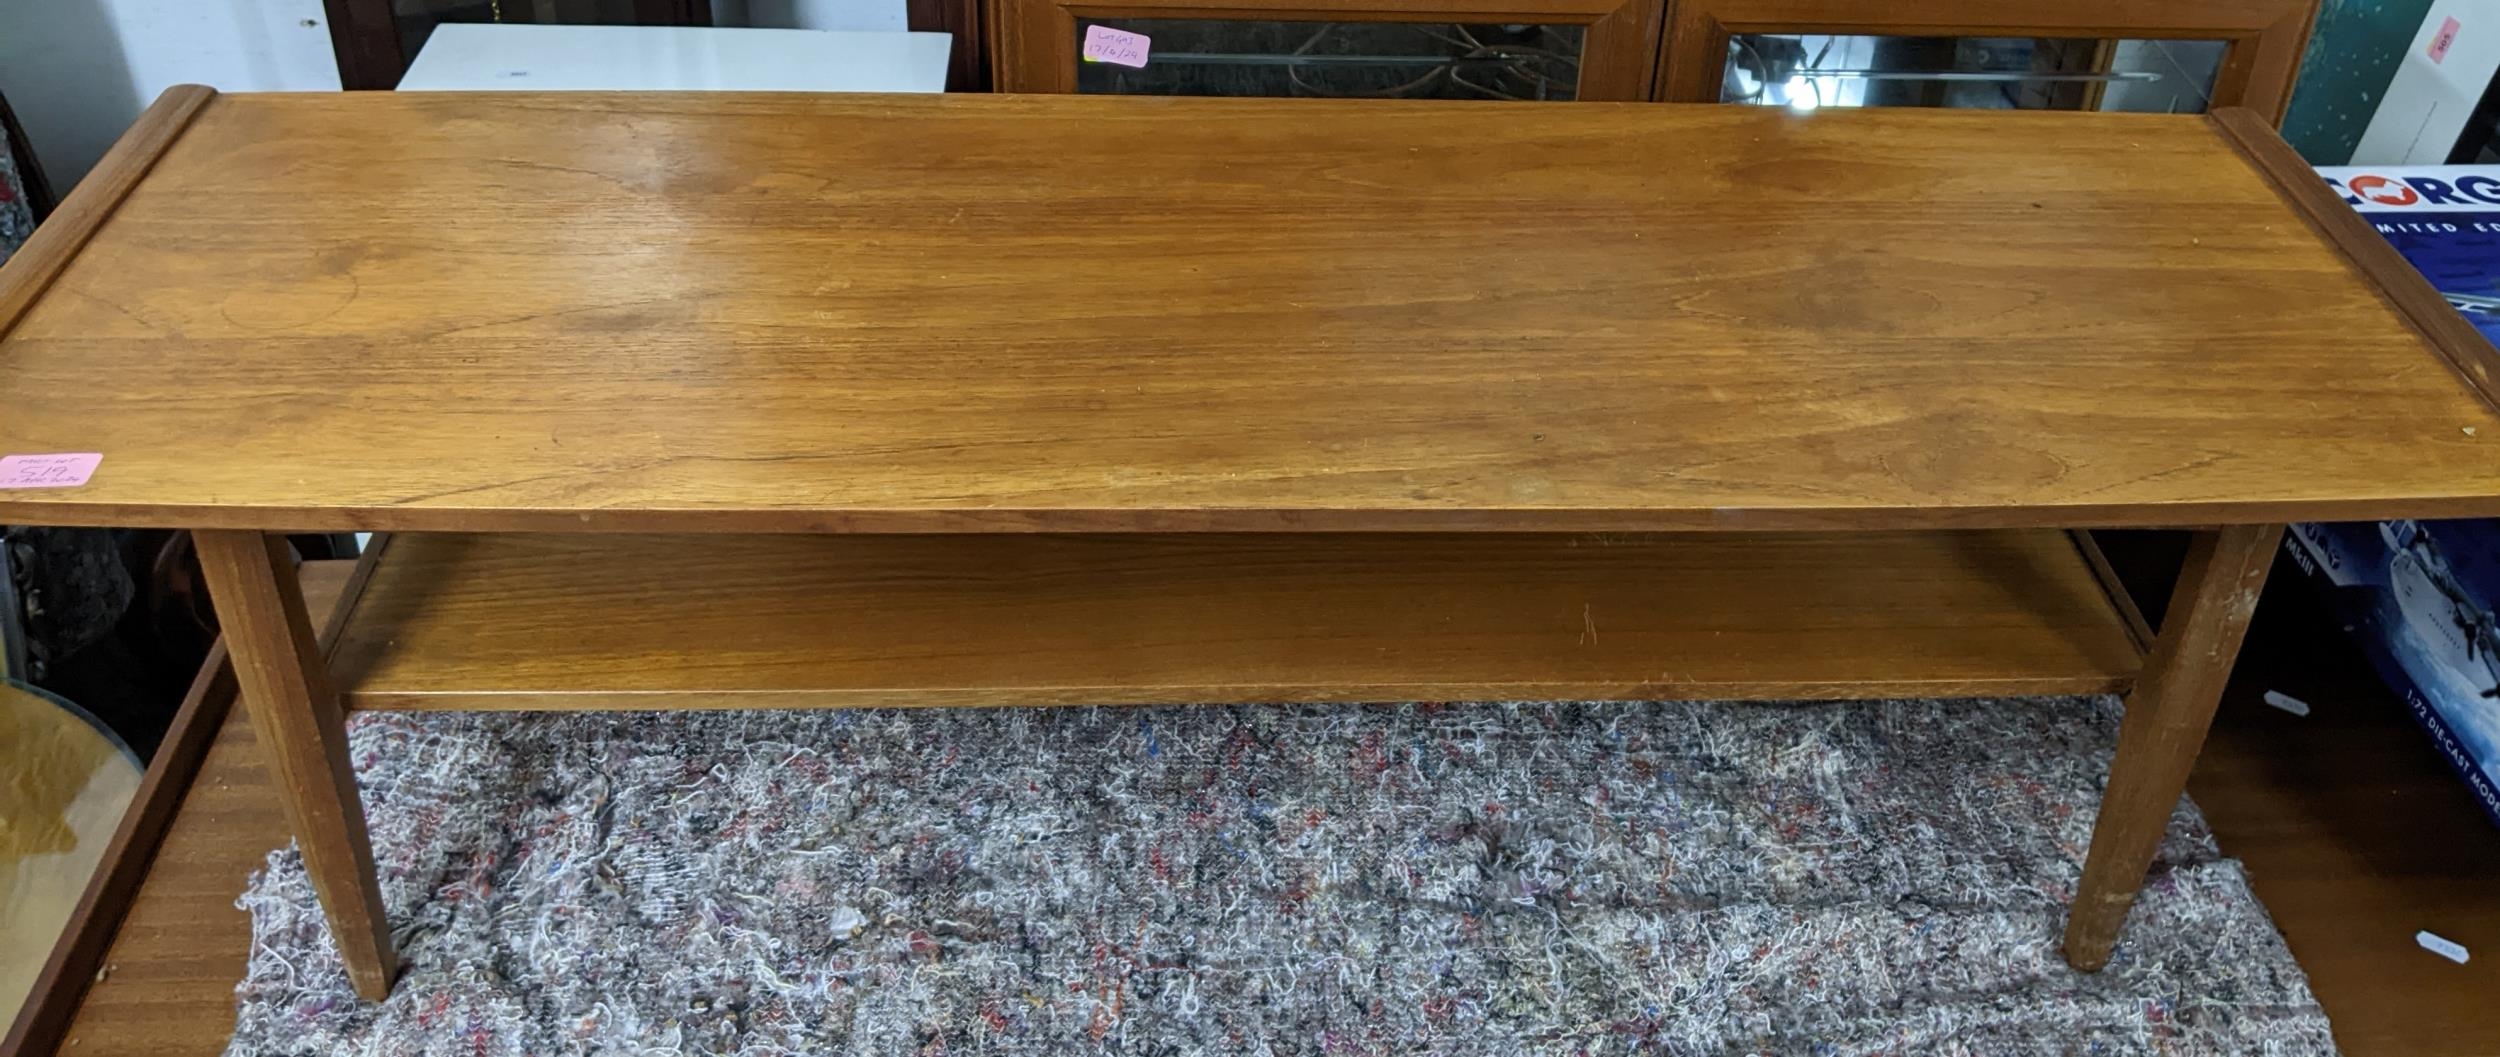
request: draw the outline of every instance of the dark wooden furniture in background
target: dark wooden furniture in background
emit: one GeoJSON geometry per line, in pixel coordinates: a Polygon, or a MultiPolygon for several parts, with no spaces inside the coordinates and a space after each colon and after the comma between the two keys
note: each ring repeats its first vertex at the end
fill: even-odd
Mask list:
{"type": "MultiPolygon", "coordinates": [[[[414,0],[323,0],[343,88],[351,90],[389,90],[397,84],[433,26],[445,21],[525,23],[539,21],[542,7],[550,20],[576,24],[698,26],[711,24],[711,0],[414,0]]],[[[962,0],[933,0],[941,4],[962,0]]]]}
{"type": "Polygon", "coordinates": [[[947,88],[951,92],[984,92],[992,87],[989,35],[985,27],[985,0],[906,0],[908,26],[911,30],[945,32],[952,36],[947,88]]]}
{"type": "MultiPolygon", "coordinates": [[[[1349,4],[1328,0],[1119,0],[1110,4],[1067,0],[989,0],[987,33],[995,86],[1005,92],[1104,90],[1104,74],[1137,79],[1109,68],[1093,69],[1095,88],[1082,85],[1076,43],[1084,25],[1097,21],[1154,32],[1134,20],[1251,20],[1313,24],[1432,23],[1451,29],[1498,24],[1587,25],[1577,99],[1649,98],[1688,102],[1719,102],[1733,37],[1741,34],[1856,35],[1902,38],[1903,46],[1950,43],[1939,38],[2021,38],[2042,47],[2069,40],[2079,48],[2056,59],[2060,70],[2107,69],[2112,45],[2121,40],[2212,41],[2223,50],[2211,85],[2198,90],[2211,107],[2246,106],[2279,121],[2315,16],[2318,0],[2127,0],[2082,4],[2058,0],[1950,0],[1905,4],[1883,0],[1667,0],[1442,0],[1349,4]],[[1635,84],[1650,86],[1635,96],[1625,92],[1635,84]]],[[[2100,84],[2081,84],[2041,96],[2046,106],[2093,109],[2103,100],[2100,84]]],[[[1146,90],[1200,94],[1244,94],[1239,85],[1191,84],[1175,75],[1146,90]]],[[[1281,62],[1292,51],[1244,26],[1237,50],[1269,50],[1281,62]]],[[[1483,53],[1498,58],[1500,46],[1487,46],[1483,53]]],[[[1233,63],[1244,56],[1216,55],[1233,63]]]]}
{"type": "Polygon", "coordinates": [[[1071,92],[1080,90],[1078,44],[1084,26],[1098,21],[1128,27],[1137,19],[1298,23],[1315,29],[1330,24],[1429,24],[1444,27],[1522,23],[1540,26],[1576,27],[1577,52],[1566,60],[1578,77],[1571,96],[1583,100],[1640,100],[1648,97],[1663,0],[1400,0],[1352,5],[1323,0],[1123,0],[1111,3],[1070,0],[991,0],[994,85],[1005,92],[1071,92]]]}

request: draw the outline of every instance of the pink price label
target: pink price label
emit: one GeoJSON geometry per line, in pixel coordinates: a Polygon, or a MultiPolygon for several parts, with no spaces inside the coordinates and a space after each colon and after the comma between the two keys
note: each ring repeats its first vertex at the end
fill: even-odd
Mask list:
{"type": "Polygon", "coordinates": [[[1096,24],[1088,27],[1080,52],[1085,60],[1142,68],[1147,65],[1150,43],[1148,36],[1096,24]]]}
{"type": "Polygon", "coordinates": [[[79,486],[87,483],[99,465],[103,456],[99,453],[62,453],[50,454],[11,455],[0,458],[0,489],[50,488],[79,486]]]}
{"type": "Polygon", "coordinates": [[[2461,28],[2461,21],[2455,17],[2446,17],[2428,45],[2427,56],[2436,64],[2444,63],[2444,59],[2455,41],[2461,28]]]}

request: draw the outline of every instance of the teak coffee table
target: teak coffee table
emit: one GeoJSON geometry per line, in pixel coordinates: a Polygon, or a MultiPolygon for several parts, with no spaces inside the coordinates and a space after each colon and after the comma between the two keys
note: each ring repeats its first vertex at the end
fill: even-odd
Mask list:
{"type": "Polygon", "coordinates": [[[2120,742],[2065,944],[2077,967],[2103,965],[2193,761],[2285,520],[2500,515],[2500,359],[2256,118],[1608,105],[769,95],[218,95],[187,87],[165,95],[0,276],[0,454],[100,454],[84,484],[0,490],[0,521],[191,528],[304,857],[358,991],[384,995],[395,966],[343,733],[345,709],[609,709],[1530,698],[1823,698],[2129,692],[2120,742]],[[2195,543],[2159,634],[2142,625],[2077,527],[2187,526],[2195,543]],[[397,532],[365,565],[333,639],[315,636],[280,531],[397,532]]]}

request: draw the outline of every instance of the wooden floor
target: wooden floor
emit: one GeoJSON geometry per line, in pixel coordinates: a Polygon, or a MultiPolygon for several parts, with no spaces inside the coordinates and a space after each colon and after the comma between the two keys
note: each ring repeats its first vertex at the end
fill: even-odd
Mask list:
{"type": "MultiPolygon", "coordinates": [[[[2338,1040],[2351,1057],[2500,1057],[2500,883],[2500,830],[2482,816],[2419,731],[2307,598],[2307,587],[2285,575],[2270,594],[2192,789],[2219,831],[2225,851],[2244,860],[2335,1024],[2338,1040]],[[2474,949],[2473,963],[2459,967],[2419,949],[2411,937],[2425,927],[2474,949]],[[2314,714],[2299,719],[2261,704],[2257,696],[2270,687],[2308,700],[2314,714]]],[[[110,955],[107,974],[91,989],[62,1053],[81,1055],[214,1055],[223,1049],[248,940],[248,920],[233,904],[250,872],[287,837],[252,735],[237,709],[228,719],[110,955]]]]}
{"type": "Polygon", "coordinates": [[[2349,1057],[2500,1057],[2500,829],[2485,815],[2402,705],[2381,683],[2290,565],[2281,565],[2260,613],[2189,789],[2216,829],[2223,851],[2243,861],[2330,1017],[2338,1042],[2349,1057]],[[2427,928],[2472,950],[2470,963],[2460,967],[2417,947],[2414,933],[2427,928]],[[2264,704],[2260,696],[2270,688],[2310,703],[2313,713],[2300,718],[2264,704]]]}
{"type": "Polygon", "coordinates": [[[92,985],[59,1053],[207,1057],[221,1053],[234,1024],[234,987],[242,975],[250,937],[249,918],[234,906],[250,874],[291,837],[257,744],[240,708],[230,713],[111,950],[102,977],[92,985]]]}

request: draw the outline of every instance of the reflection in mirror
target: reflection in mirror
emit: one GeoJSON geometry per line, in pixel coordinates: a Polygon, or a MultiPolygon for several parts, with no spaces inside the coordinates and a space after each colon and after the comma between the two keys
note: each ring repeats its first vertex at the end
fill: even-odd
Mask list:
{"type": "Polygon", "coordinates": [[[1954,38],[1757,34],[1731,36],[1721,101],[1809,108],[1823,106],[1897,106],[2200,113],[2210,108],[2210,95],[2225,43],[2194,40],[2108,40],[2077,38],[1954,38]]]}

